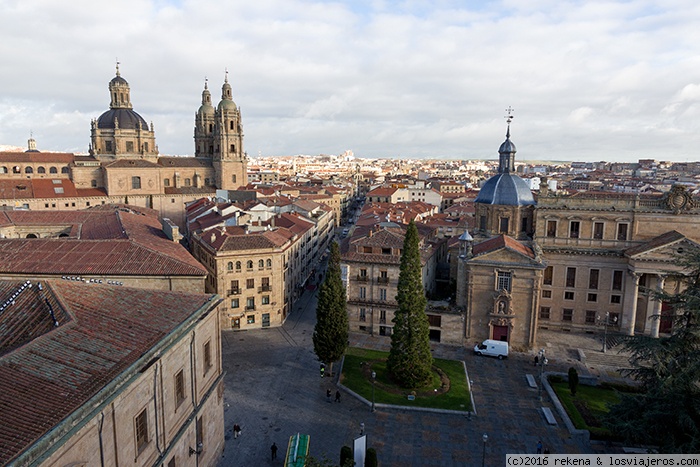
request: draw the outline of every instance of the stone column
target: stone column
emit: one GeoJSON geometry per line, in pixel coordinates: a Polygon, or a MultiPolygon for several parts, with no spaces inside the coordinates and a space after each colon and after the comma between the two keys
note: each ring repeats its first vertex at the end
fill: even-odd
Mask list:
{"type": "Polygon", "coordinates": [[[629,336],[633,336],[635,332],[636,315],[638,299],[638,289],[640,274],[630,271],[628,271],[626,282],[625,297],[622,320],[621,327],[629,336]]]}
{"type": "MultiPolygon", "coordinates": [[[[655,299],[654,302],[654,309],[651,322],[651,331],[650,335],[654,338],[658,338],[659,336],[660,323],[662,306],[662,301],[655,299]]],[[[656,290],[658,294],[663,291],[665,280],[665,276],[660,274],[657,277],[657,288],[656,290]]]]}

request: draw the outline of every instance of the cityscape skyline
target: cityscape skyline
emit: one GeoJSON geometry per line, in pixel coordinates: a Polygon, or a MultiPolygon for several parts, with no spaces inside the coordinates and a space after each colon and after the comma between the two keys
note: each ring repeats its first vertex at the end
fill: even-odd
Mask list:
{"type": "Polygon", "coordinates": [[[515,109],[511,132],[519,160],[634,161],[641,159],[684,161],[700,159],[696,146],[700,108],[700,42],[694,26],[700,17],[700,6],[685,0],[665,2],[663,6],[648,1],[614,2],[478,2],[465,7],[460,2],[447,0],[426,6],[421,2],[340,2],[263,0],[254,4],[168,1],[128,2],[106,5],[83,1],[60,4],[40,0],[27,2],[4,2],[0,25],[13,46],[2,51],[0,114],[0,145],[23,146],[32,133],[39,150],[87,152],[90,122],[109,107],[108,85],[119,59],[122,76],[130,83],[133,108],[154,126],[161,154],[194,154],[192,130],[206,75],[214,103],[218,102],[226,68],[235,101],[240,107],[249,156],[340,154],[349,149],[360,158],[451,159],[496,159],[498,146],[505,136],[507,108],[515,109]]]}

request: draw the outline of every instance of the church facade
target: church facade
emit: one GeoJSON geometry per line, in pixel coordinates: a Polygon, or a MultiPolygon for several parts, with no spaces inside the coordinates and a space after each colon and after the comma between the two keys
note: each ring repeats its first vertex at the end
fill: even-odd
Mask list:
{"type": "Polygon", "coordinates": [[[30,139],[30,150],[24,153],[0,153],[0,205],[38,210],[71,210],[109,203],[125,203],[154,209],[181,226],[184,221],[184,203],[215,194],[216,189],[234,190],[247,183],[247,158],[243,146],[243,134],[240,110],[232,98],[232,89],[226,74],[219,103],[215,108],[206,82],[202,95],[201,105],[195,115],[194,137],[195,157],[168,157],[159,155],[153,122],[149,123],[133,109],[129,84],[121,75],[117,64],[116,75],[109,83],[110,107],[101,116],[92,120],[89,155],[78,155],[66,153],[42,153],[36,150],[34,140],[30,139]]]}

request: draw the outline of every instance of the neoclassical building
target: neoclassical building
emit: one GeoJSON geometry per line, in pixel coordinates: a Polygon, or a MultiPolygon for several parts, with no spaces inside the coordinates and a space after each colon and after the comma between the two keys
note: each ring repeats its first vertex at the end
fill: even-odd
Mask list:
{"type": "Polygon", "coordinates": [[[201,105],[195,115],[194,139],[195,157],[167,157],[159,154],[153,122],[149,123],[133,108],[129,83],[122,77],[117,63],[116,75],[109,83],[110,105],[108,110],[91,122],[91,136],[88,156],[65,153],[43,153],[36,150],[36,142],[30,138],[28,152],[0,152],[0,206],[38,210],[73,210],[106,203],[130,204],[154,209],[180,226],[184,226],[184,204],[205,196],[213,196],[217,189],[234,190],[246,184],[247,159],[243,146],[243,134],[240,110],[232,98],[232,89],[226,74],[219,103],[214,108],[207,82],[202,93],[201,105]]]}
{"type": "Polygon", "coordinates": [[[683,186],[677,185],[664,194],[628,194],[593,192],[562,193],[549,191],[544,182],[536,200],[525,182],[514,173],[515,146],[510,139],[510,118],[506,139],[499,149],[499,173],[487,181],[475,201],[476,228],[460,237],[459,250],[451,259],[457,262],[456,304],[463,314],[464,338],[470,342],[488,338],[507,341],[517,350],[537,346],[537,330],[541,328],[586,332],[602,331],[603,326],[629,335],[643,334],[655,337],[671,330],[670,307],[653,299],[653,290],[675,291],[680,287],[678,257],[691,246],[700,246],[700,205],[683,186]]]}

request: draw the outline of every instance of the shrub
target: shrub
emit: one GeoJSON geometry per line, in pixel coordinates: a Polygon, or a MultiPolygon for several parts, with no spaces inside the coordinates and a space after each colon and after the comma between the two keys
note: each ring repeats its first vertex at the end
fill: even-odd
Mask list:
{"type": "Polygon", "coordinates": [[[365,465],[365,467],[378,467],[378,463],[377,454],[376,450],[373,448],[368,448],[366,452],[365,465]]]}
{"type": "Polygon", "coordinates": [[[351,447],[347,446],[342,446],[340,453],[340,459],[339,466],[343,467],[346,465],[354,465],[354,460],[353,451],[351,447]],[[351,462],[348,464],[348,460],[351,462]]]}

